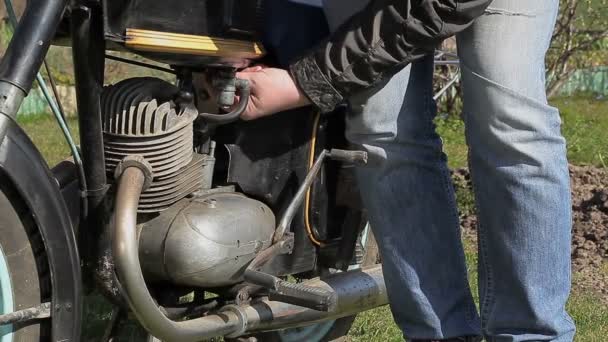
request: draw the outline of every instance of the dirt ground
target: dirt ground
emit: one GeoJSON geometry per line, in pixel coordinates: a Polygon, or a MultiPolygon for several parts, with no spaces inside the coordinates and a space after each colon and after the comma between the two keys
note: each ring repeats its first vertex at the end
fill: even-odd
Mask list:
{"type": "MultiPolygon", "coordinates": [[[[572,267],[574,272],[573,279],[574,287],[598,293],[608,305],[608,170],[589,166],[576,166],[570,165],[570,170],[572,193],[573,225],[572,238],[572,267]]],[[[466,236],[475,239],[475,231],[477,223],[477,218],[472,210],[461,214],[461,222],[466,236]]],[[[463,193],[463,189],[470,189],[470,177],[467,169],[459,169],[452,172],[456,188],[460,190],[459,193],[463,193]]]]}

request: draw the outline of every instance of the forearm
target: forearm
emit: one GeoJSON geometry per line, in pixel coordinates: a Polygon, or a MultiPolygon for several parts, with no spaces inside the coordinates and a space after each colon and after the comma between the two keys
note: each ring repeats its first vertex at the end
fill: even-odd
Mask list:
{"type": "Polygon", "coordinates": [[[324,112],[330,111],[338,104],[351,95],[375,86],[383,80],[390,77],[414,60],[432,52],[444,39],[467,28],[476,17],[480,16],[492,0],[372,0],[366,8],[348,20],[327,40],[314,50],[291,65],[291,73],[300,88],[314,104],[324,112]]]}

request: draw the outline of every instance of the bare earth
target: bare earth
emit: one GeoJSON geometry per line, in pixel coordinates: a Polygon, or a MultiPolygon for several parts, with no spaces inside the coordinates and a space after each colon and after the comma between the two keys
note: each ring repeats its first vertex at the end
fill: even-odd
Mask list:
{"type": "MultiPolygon", "coordinates": [[[[572,193],[573,225],[572,238],[572,251],[573,285],[577,288],[597,293],[608,305],[608,170],[590,166],[576,166],[571,165],[570,170],[572,193]]],[[[474,213],[465,213],[460,217],[465,236],[473,239],[477,238],[475,232],[477,223],[477,219],[474,213]]],[[[467,169],[459,169],[452,172],[456,188],[470,188],[470,178],[467,169]]]]}

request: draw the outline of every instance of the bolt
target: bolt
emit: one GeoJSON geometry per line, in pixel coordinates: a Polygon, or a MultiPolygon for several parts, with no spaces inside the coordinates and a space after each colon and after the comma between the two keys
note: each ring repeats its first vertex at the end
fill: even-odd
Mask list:
{"type": "Polygon", "coordinates": [[[263,245],[263,244],[260,240],[256,240],[254,243],[254,253],[257,253],[262,249],[263,245]]]}
{"type": "Polygon", "coordinates": [[[214,199],[208,199],[203,202],[210,208],[216,208],[217,206],[217,201],[214,199]]]}

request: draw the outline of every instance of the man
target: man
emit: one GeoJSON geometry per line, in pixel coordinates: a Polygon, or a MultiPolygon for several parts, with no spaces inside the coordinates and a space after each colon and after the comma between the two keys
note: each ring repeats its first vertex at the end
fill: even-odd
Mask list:
{"type": "Polygon", "coordinates": [[[489,341],[572,341],[575,326],[564,309],[570,287],[570,231],[571,223],[569,182],[564,140],[561,135],[559,112],[547,104],[544,86],[544,60],[557,13],[558,0],[495,0],[489,5],[490,0],[370,0],[325,0],[326,10],[334,31],[329,39],[292,64],[289,70],[255,67],[238,74],[251,82],[252,94],[244,119],[252,119],[311,103],[326,113],[342,102],[348,104],[347,135],[350,141],[365,148],[370,153],[370,165],[357,171],[361,190],[383,258],[383,268],[394,318],[408,339],[422,341],[446,340],[461,341],[483,336],[489,341]],[[455,199],[440,139],[434,128],[435,107],[432,97],[433,49],[446,37],[458,32],[457,41],[462,73],[466,135],[470,151],[469,159],[479,214],[479,265],[480,313],[476,310],[468,284],[455,199]]]}

